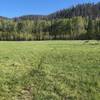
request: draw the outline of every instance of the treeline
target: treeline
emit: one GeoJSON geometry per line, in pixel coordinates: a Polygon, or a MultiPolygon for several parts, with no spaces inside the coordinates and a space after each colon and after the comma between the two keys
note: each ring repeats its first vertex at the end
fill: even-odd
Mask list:
{"type": "Polygon", "coordinates": [[[37,15],[33,16],[31,14],[30,16],[23,16],[23,17],[18,17],[18,18],[8,19],[3,17],[0,17],[0,40],[5,40],[6,41],[7,40],[11,41],[11,40],[16,40],[16,41],[24,41],[24,40],[88,40],[88,39],[96,39],[96,40],[99,40],[100,39],[100,3],[94,5],[94,4],[79,5],[77,6],[74,9],[73,8],[70,8],[70,10],[68,9],[66,11],[64,10],[59,12],[59,13],[52,14],[48,16],[41,16],[40,14],[38,17],[37,15]],[[87,13],[85,13],[85,10],[84,13],[82,12],[83,10],[82,9],[85,7],[85,8],[87,8],[88,15],[87,13]],[[91,8],[92,10],[90,10],[90,5],[91,5],[91,8]],[[82,14],[86,14],[86,16],[84,16],[82,14]],[[94,11],[95,10],[95,12],[91,12],[93,10],[94,11]],[[80,11],[80,14],[79,13],[78,11],[80,11]],[[93,7],[94,7],[94,10],[93,10],[93,7]],[[63,14],[63,11],[65,11],[63,14]],[[67,13],[70,12],[70,14],[67,13]],[[73,13],[74,13],[74,16],[73,16],[73,13]],[[77,13],[80,15],[77,15],[77,13]],[[88,8],[86,7],[89,6],[88,8]],[[91,12],[90,14],[89,11],[91,12]],[[74,12],[72,13],[72,11],[74,12]],[[71,15],[70,17],[69,15],[71,15]],[[99,11],[98,10],[99,9],[99,11]],[[92,15],[91,14],[92,13],[92,15]]]}
{"type": "Polygon", "coordinates": [[[80,17],[74,17],[72,18],[62,19],[46,20],[26,20],[22,21],[6,20],[0,20],[0,40],[43,40],[64,39],[72,39],[70,40],[79,39],[100,39],[100,20],[99,18],[93,19],[86,18],[80,17]]]}

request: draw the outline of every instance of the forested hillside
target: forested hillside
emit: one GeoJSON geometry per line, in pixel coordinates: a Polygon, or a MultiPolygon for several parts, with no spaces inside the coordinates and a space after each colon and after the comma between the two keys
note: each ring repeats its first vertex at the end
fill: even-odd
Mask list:
{"type": "Polygon", "coordinates": [[[100,3],[96,3],[98,4],[87,4],[77,5],[76,7],[72,7],[68,9],[61,10],[46,16],[38,15],[31,15],[18,17],[10,19],[9,18],[1,17],[0,18],[0,40],[57,40],[55,39],[64,40],[75,40],[97,39],[99,40],[100,38],[100,3]]]}
{"type": "Polygon", "coordinates": [[[98,17],[100,17],[100,2],[96,4],[92,4],[90,3],[86,4],[78,5],[74,7],[74,6],[68,9],[64,9],[56,12],[49,15],[48,17],[52,19],[53,18],[72,18],[77,16],[81,16],[87,18],[87,17],[90,18],[94,19],[98,17]]]}

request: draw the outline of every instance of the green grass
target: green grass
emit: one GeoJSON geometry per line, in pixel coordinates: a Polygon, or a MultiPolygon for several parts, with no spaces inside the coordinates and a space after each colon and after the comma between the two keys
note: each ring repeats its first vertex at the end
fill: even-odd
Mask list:
{"type": "Polygon", "coordinates": [[[82,41],[49,41],[39,42],[35,41],[37,42],[0,42],[0,100],[100,100],[100,43],[95,41],[86,42],[82,41]]]}

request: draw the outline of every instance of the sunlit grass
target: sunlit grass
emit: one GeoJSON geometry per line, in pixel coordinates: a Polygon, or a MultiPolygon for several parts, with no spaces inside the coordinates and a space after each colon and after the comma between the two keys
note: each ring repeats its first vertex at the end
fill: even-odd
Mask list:
{"type": "Polygon", "coordinates": [[[40,41],[36,41],[34,42],[0,42],[0,100],[100,100],[100,45],[99,41],[40,41]]]}

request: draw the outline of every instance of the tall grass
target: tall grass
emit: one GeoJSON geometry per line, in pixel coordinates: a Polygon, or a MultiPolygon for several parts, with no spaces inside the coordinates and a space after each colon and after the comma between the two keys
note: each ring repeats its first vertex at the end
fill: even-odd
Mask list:
{"type": "Polygon", "coordinates": [[[100,98],[100,43],[96,41],[87,41],[89,42],[83,41],[47,41],[43,42],[0,42],[0,100],[99,100],[100,98]]]}

